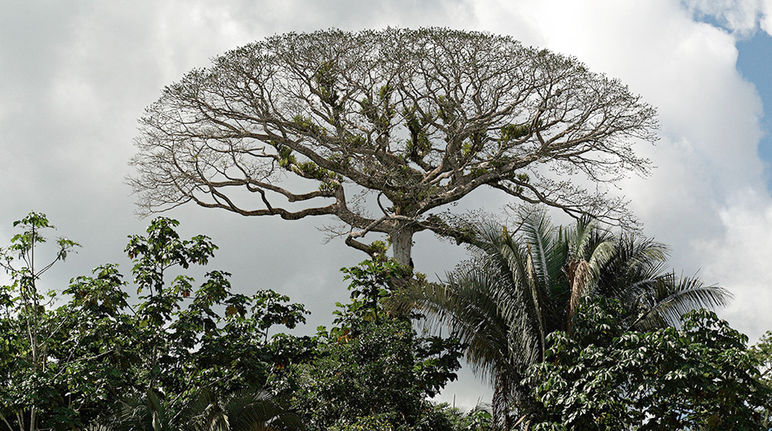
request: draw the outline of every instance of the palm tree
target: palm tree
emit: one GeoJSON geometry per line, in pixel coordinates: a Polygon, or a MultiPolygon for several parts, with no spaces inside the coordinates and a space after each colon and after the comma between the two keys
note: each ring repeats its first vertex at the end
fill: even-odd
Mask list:
{"type": "Polygon", "coordinates": [[[202,394],[190,409],[193,413],[190,423],[193,431],[298,431],[304,429],[299,416],[279,403],[271,393],[265,390],[248,389],[225,397],[217,397],[210,394],[202,394]]]}
{"type": "Polygon", "coordinates": [[[466,359],[477,373],[490,379],[494,388],[492,408],[497,428],[510,429],[514,421],[508,411],[510,405],[524,407],[526,389],[520,385],[526,367],[543,359],[546,335],[557,330],[571,330],[571,323],[582,297],[601,296],[618,299],[624,308],[626,329],[650,329],[676,323],[682,313],[693,308],[724,305],[731,295],[721,287],[703,284],[697,277],[679,277],[665,270],[667,251],[665,246],[652,240],[624,234],[614,235],[600,228],[589,218],[580,219],[572,228],[554,227],[545,213],[537,212],[524,216],[516,234],[490,224],[477,229],[472,257],[449,274],[446,284],[427,283],[409,288],[400,302],[426,313],[433,324],[450,326],[466,345],[466,359]]]}
{"type": "Polygon", "coordinates": [[[195,399],[185,407],[173,406],[153,391],[149,391],[146,397],[124,400],[124,410],[118,429],[159,431],[171,430],[204,431],[298,431],[304,429],[299,416],[285,407],[271,394],[263,389],[251,388],[225,396],[218,396],[207,391],[201,391],[195,399]]]}

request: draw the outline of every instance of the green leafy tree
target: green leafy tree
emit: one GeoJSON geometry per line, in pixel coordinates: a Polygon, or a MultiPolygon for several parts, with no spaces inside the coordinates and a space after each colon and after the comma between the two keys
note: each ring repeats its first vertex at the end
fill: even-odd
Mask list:
{"type": "Polygon", "coordinates": [[[412,275],[412,270],[393,261],[380,259],[376,260],[367,260],[354,267],[340,269],[344,274],[344,280],[350,281],[347,287],[350,292],[350,303],[335,303],[339,309],[332,313],[336,316],[334,322],[336,326],[332,330],[334,336],[350,336],[352,332],[356,334],[361,331],[361,327],[373,323],[377,324],[386,321],[392,317],[383,306],[384,301],[389,299],[394,294],[397,284],[394,280],[404,280],[412,275]]]}
{"type": "Polygon", "coordinates": [[[210,67],[193,70],[163,91],[161,98],[145,110],[137,143],[138,153],[132,161],[138,172],[132,181],[143,209],[152,213],[190,202],[209,208],[218,208],[248,216],[277,216],[290,221],[315,216],[335,216],[344,226],[331,232],[346,237],[346,244],[374,255],[380,249],[360,241],[370,232],[388,234],[397,262],[410,265],[413,234],[427,230],[459,239],[466,238],[466,231],[455,226],[451,205],[479,188],[492,188],[524,202],[547,204],[577,217],[585,212],[612,222],[630,222],[621,202],[577,186],[576,175],[589,177],[594,183],[611,182],[631,172],[646,172],[650,164],[633,151],[634,144],[657,140],[655,111],[616,80],[591,72],[576,59],[525,46],[508,37],[438,28],[412,30],[391,29],[350,33],[336,30],[278,35],[228,52],[214,59],[210,67]],[[359,200],[368,191],[376,215],[369,214],[359,200]]]}
{"type": "Polygon", "coordinates": [[[60,330],[54,347],[49,353],[52,359],[59,364],[58,383],[66,401],[56,408],[62,416],[55,423],[60,427],[82,427],[111,408],[115,401],[125,395],[127,388],[131,387],[133,375],[132,369],[137,360],[135,345],[137,333],[135,322],[127,312],[128,306],[128,294],[124,289],[122,278],[115,265],[105,265],[95,269],[91,277],[83,275],[72,280],[69,287],[63,291],[69,298],[68,302],[51,311],[60,330]]]}
{"type": "Polygon", "coordinates": [[[535,399],[541,410],[531,418],[535,430],[730,430],[755,430],[766,429],[760,409],[765,409],[772,404],[772,389],[762,381],[758,360],[747,346],[747,338],[709,311],[696,309],[683,316],[681,329],[671,327],[648,332],[622,330],[619,320],[625,310],[615,301],[584,302],[572,333],[561,331],[550,333],[545,361],[531,367],[530,374],[535,399]]]}
{"type": "Polygon", "coordinates": [[[558,330],[570,330],[580,299],[590,296],[619,297],[625,309],[624,317],[617,322],[625,328],[640,329],[675,324],[680,313],[693,307],[722,305],[729,298],[728,293],[720,287],[704,285],[698,278],[679,278],[663,269],[666,256],[665,246],[653,241],[623,234],[615,236],[599,228],[588,219],[581,219],[571,228],[553,227],[544,213],[534,212],[525,216],[517,234],[491,224],[478,229],[472,258],[450,274],[445,284],[420,283],[411,288],[398,302],[429,314],[437,324],[449,325],[466,345],[466,358],[476,371],[490,378],[494,386],[493,414],[499,428],[510,429],[516,421],[508,411],[514,405],[518,411],[527,409],[523,395],[529,390],[520,384],[527,367],[543,360],[547,335],[558,330]]]}
{"type": "Polygon", "coordinates": [[[43,213],[31,212],[25,217],[12,223],[20,231],[13,236],[8,247],[0,248],[0,264],[10,278],[10,284],[0,286],[0,306],[2,335],[1,350],[5,355],[0,361],[0,380],[4,381],[0,389],[0,419],[9,429],[40,430],[41,409],[57,403],[58,394],[54,388],[53,383],[58,377],[63,364],[52,360],[49,353],[61,332],[48,307],[56,292],[40,293],[38,282],[41,276],[59,261],[64,261],[78,244],[64,237],[56,238],[53,256],[42,253],[41,248],[47,241],[44,232],[55,228],[43,213]]]}
{"type": "Polygon", "coordinates": [[[391,277],[403,277],[404,268],[392,262],[366,261],[356,267],[343,270],[350,281],[351,303],[341,304],[336,320],[336,326],[329,330],[319,327],[318,342],[314,357],[306,363],[292,367],[278,384],[284,393],[290,394],[293,406],[300,412],[310,430],[338,429],[343,430],[370,429],[417,430],[436,430],[451,429],[451,422],[426,399],[438,393],[447,382],[456,378],[455,371],[459,368],[460,348],[456,340],[432,336],[428,337],[418,335],[407,316],[395,316],[388,314],[382,302],[389,297],[391,277]]]}
{"type": "MultiPolygon", "coordinates": [[[[767,331],[760,339],[757,344],[752,347],[752,354],[755,361],[759,364],[760,378],[761,382],[765,385],[772,391],[772,331],[767,331]]],[[[772,428],[772,403],[760,409],[763,419],[763,423],[766,428],[772,428]]]]}
{"type": "Polygon", "coordinates": [[[232,293],[227,272],[208,271],[199,285],[187,271],[193,265],[205,265],[217,249],[205,235],[182,240],[174,229],[179,222],[161,217],[152,221],[145,235],[132,235],[126,250],[132,260],[137,297],[129,301],[128,286],[115,265],[101,265],[89,276],[75,277],[64,291],[64,299],[55,304],[53,294],[38,293],[37,280],[56,261],[63,260],[76,244],[59,238],[53,259],[45,266],[37,267],[38,246],[45,240],[40,232],[51,227],[43,214],[33,213],[14,224],[23,231],[13,237],[11,246],[2,250],[3,264],[13,282],[0,290],[0,387],[0,423],[9,430],[78,429],[97,423],[115,429],[178,429],[190,420],[186,413],[204,393],[229,401],[236,392],[263,387],[270,374],[278,372],[312,349],[310,337],[292,337],[284,334],[269,336],[269,329],[281,325],[291,328],[305,321],[304,307],[269,289],[250,295],[232,293]]]}
{"type": "MultiPolygon", "coordinates": [[[[139,298],[133,317],[136,326],[133,351],[137,356],[134,369],[135,377],[132,396],[142,405],[150,405],[154,396],[168,413],[168,426],[177,427],[186,422],[184,412],[203,392],[222,397],[249,388],[260,388],[277,365],[291,362],[299,349],[290,348],[304,342],[285,336],[269,337],[268,330],[278,324],[290,328],[305,321],[306,310],[302,305],[289,303],[289,298],[270,290],[259,291],[251,296],[232,293],[227,272],[210,271],[197,289],[193,287],[194,279],[184,274],[170,275],[170,269],[185,269],[194,264],[205,265],[213,255],[216,247],[208,237],[200,235],[187,240],[181,239],[174,229],[179,222],[166,218],[158,218],[152,221],[145,236],[131,235],[126,251],[134,261],[133,272],[139,298]]],[[[153,415],[136,414],[136,426],[144,427],[153,422],[153,415]]]]}

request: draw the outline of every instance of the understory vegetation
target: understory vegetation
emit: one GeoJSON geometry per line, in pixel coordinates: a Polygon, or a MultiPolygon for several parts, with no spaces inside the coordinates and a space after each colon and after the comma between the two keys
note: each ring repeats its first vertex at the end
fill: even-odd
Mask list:
{"type": "Polygon", "coordinates": [[[729,292],[693,277],[678,277],[664,268],[666,251],[661,243],[627,234],[613,235],[584,218],[571,227],[554,227],[542,212],[528,214],[515,232],[496,225],[480,225],[470,258],[438,284],[387,258],[372,259],[342,270],[351,300],[338,305],[331,327],[319,327],[314,335],[290,335],[279,330],[304,324],[308,310],[272,289],[243,293],[230,285],[228,273],[211,269],[198,281],[190,275],[192,267],[207,265],[218,247],[204,234],[185,239],[176,234],[176,220],[155,218],[143,235],[131,235],[125,251],[134,264],[128,280],[116,265],[102,264],[89,275],[77,276],[57,292],[40,292],[40,276],[79,247],[67,238],[50,238],[52,227],[44,214],[33,212],[13,224],[18,232],[0,254],[9,282],[0,289],[0,428],[10,430],[80,429],[101,430],[413,430],[710,429],[768,429],[770,425],[772,344],[769,332],[756,346],[706,308],[726,304],[729,292]],[[432,400],[455,377],[464,356],[474,371],[494,384],[493,402],[466,412],[432,400]],[[39,260],[46,248],[55,257],[47,263],[39,260]]]}

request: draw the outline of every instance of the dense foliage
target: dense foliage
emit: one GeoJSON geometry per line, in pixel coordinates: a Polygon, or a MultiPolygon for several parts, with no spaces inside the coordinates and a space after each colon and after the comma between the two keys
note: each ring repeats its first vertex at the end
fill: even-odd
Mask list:
{"type": "Polygon", "coordinates": [[[8,430],[77,429],[96,424],[112,429],[153,430],[254,429],[257,423],[275,429],[328,428],[355,429],[377,423],[409,429],[452,429],[450,423],[472,423],[478,415],[470,418],[427,401],[450,381],[459,367],[459,346],[457,340],[417,334],[408,317],[393,317],[386,312],[381,302],[392,293],[390,280],[407,276],[409,270],[388,261],[369,261],[343,270],[350,282],[351,302],[339,305],[333,329],[320,329],[315,338],[267,333],[278,324],[291,329],[306,320],[304,307],[269,289],[249,295],[233,293],[225,271],[208,271],[198,285],[189,273],[191,266],[207,264],[217,248],[206,235],[183,239],[174,231],[179,222],[165,218],[154,219],[144,235],[132,235],[125,250],[133,262],[134,297],[115,264],[99,265],[91,275],[75,277],[62,292],[39,293],[37,287],[40,276],[56,262],[64,259],[77,243],[60,237],[52,261],[41,269],[34,266],[34,256],[47,239],[40,232],[53,228],[42,214],[33,213],[14,224],[21,230],[2,251],[3,265],[12,281],[0,290],[0,377],[0,420],[8,430]]]}
{"type": "Polygon", "coordinates": [[[526,429],[763,429],[770,426],[772,343],[769,333],[750,349],[746,338],[705,309],[687,312],[678,328],[669,325],[675,316],[695,305],[724,302],[725,291],[662,271],[664,247],[650,240],[612,236],[583,221],[569,229],[551,227],[543,216],[525,220],[518,232],[483,230],[477,235],[478,253],[443,285],[430,284],[412,269],[381,257],[342,270],[350,292],[350,301],[338,304],[331,328],[319,327],[314,336],[294,336],[274,330],[278,326],[293,328],[305,322],[306,308],[271,290],[259,290],[249,295],[233,292],[226,271],[209,270],[198,283],[192,275],[194,267],[208,264],[217,247],[203,234],[185,240],[176,233],[177,221],[162,217],[153,220],[144,235],[131,235],[125,250],[132,261],[132,283],[126,282],[115,264],[105,264],[72,280],[59,292],[40,292],[41,276],[79,246],[65,237],[46,242],[52,227],[44,214],[32,213],[13,224],[18,231],[0,254],[9,281],[0,290],[0,428],[18,431],[52,429],[143,430],[476,431],[526,429]],[[493,409],[477,408],[467,413],[431,401],[456,375],[463,352],[477,366],[492,373],[495,390],[493,409]],[[448,337],[432,335],[427,329],[448,322],[448,337]]]}
{"type": "Polygon", "coordinates": [[[535,386],[535,401],[541,408],[531,419],[536,423],[535,430],[595,429],[600,430],[758,430],[769,428],[768,410],[772,403],[772,386],[761,380],[759,357],[746,345],[748,339],[708,310],[696,310],[683,315],[681,329],[670,327],[648,332],[622,331],[618,323],[623,310],[617,301],[584,302],[572,333],[556,332],[550,335],[545,361],[532,367],[530,377],[535,386]]]}
{"type": "MultiPolygon", "coordinates": [[[[156,429],[162,422],[165,429],[179,429],[191,419],[184,414],[205,394],[220,398],[263,385],[277,363],[291,362],[293,350],[282,345],[304,341],[285,336],[268,339],[267,330],[277,324],[291,328],[304,321],[305,308],[288,302],[288,298],[268,289],[249,296],[232,292],[227,272],[209,271],[197,287],[185,271],[192,265],[205,265],[217,249],[206,235],[184,240],[175,233],[176,221],[164,218],[153,220],[145,235],[133,235],[125,250],[134,263],[132,270],[137,295],[131,304],[127,285],[115,264],[97,267],[91,276],[76,277],[64,291],[66,302],[57,306],[54,292],[43,294],[37,291],[37,281],[43,271],[36,268],[32,257],[45,240],[40,230],[51,228],[44,215],[33,213],[14,224],[22,230],[2,253],[12,282],[3,287],[0,308],[2,333],[0,371],[4,383],[0,388],[0,419],[9,430],[78,428],[95,421],[121,429],[156,429]]],[[[55,260],[62,260],[75,243],[59,238],[55,260]]]]}
{"type": "Polygon", "coordinates": [[[643,329],[666,326],[677,321],[680,314],[696,307],[724,304],[730,295],[723,288],[703,284],[698,278],[678,277],[664,269],[666,248],[653,240],[629,235],[613,235],[588,219],[578,220],[572,228],[554,227],[543,211],[524,214],[517,233],[495,225],[482,225],[477,230],[472,259],[463,263],[449,275],[447,283],[418,283],[407,291],[400,302],[428,313],[436,323],[449,325],[465,343],[466,358],[478,373],[490,378],[494,386],[493,413],[502,428],[508,429],[516,422],[513,413],[520,417],[529,408],[525,394],[531,389],[522,383],[527,367],[544,360],[546,337],[556,331],[570,331],[581,299],[589,297],[618,298],[622,311],[616,323],[617,328],[643,329]]]}
{"type": "Polygon", "coordinates": [[[410,319],[403,316],[393,316],[385,311],[382,301],[390,296],[392,278],[405,276],[405,269],[398,264],[380,261],[366,261],[357,266],[343,270],[350,281],[351,303],[339,304],[335,326],[329,330],[320,327],[314,360],[295,366],[282,383],[292,395],[292,404],[307,420],[310,430],[342,429],[355,429],[434,430],[452,430],[450,421],[426,399],[435,395],[447,382],[456,378],[455,371],[459,368],[460,346],[455,339],[419,335],[414,329],[410,319]]]}

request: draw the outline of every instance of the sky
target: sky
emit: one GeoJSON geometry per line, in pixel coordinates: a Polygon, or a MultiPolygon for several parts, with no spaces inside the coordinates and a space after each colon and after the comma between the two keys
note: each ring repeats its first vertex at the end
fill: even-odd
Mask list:
{"type": "MultiPolygon", "coordinates": [[[[283,1],[56,1],[0,0],[0,194],[0,244],[6,244],[12,233],[11,222],[34,210],[47,213],[58,232],[83,244],[78,253],[45,275],[48,287],[62,290],[69,279],[105,262],[119,263],[126,274],[130,267],[122,252],[127,235],[143,231],[149,220],[139,218],[126,178],[133,173],[128,163],[135,151],[133,143],[142,109],[160,97],[160,90],[193,68],[206,67],[217,54],[273,34],[333,28],[355,31],[370,28],[440,26],[510,35],[524,43],[577,57],[593,70],[619,79],[659,110],[660,141],[637,149],[657,166],[651,176],[631,177],[618,184],[649,235],[671,246],[670,264],[678,272],[729,288],[736,299],[719,314],[754,339],[772,327],[772,168],[772,0],[589,0],[585,1],[507,0],[283,1]]],[[[167,214],[180,220],[182,235],[207,234],[221,247],[210,267],[232,272],[235,289],[244,292],[271,287],[305,304],[312,311],[307,328],[330,323],[334,303],[348,298],[338,268],[355,264],[366,257],[335,240],[326,244],[318,228],[331,220],[284,221],[270,218],[251,218],[185,205],[167,214]]],[[[417,234],[413,258],[419,271],[439,277],[465,256],[465,250],[425,233],[417,234]]],[[[467,407],[491,395],[467,371],[441,397],[467,407]]],[[[466,198],[464,205],[498,211],[508,200],[494,193],[483,193],[466,198]]]]}

